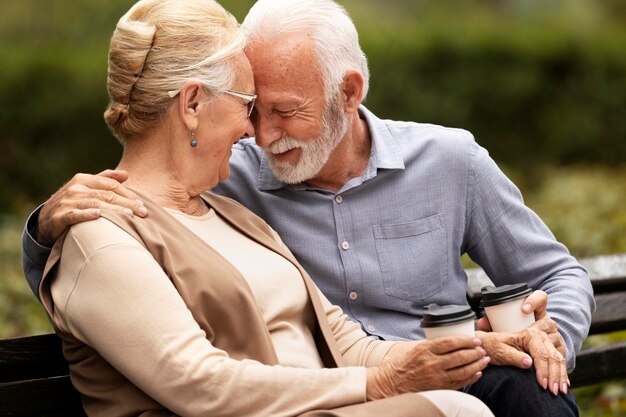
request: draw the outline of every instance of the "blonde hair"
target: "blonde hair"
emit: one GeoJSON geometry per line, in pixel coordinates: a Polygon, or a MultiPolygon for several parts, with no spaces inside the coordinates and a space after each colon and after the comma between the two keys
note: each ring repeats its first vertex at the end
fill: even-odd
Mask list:
{"type": "Polygon", "coordinates": [[[336,95],[339,88],[347,71],[354,70],[360,72],[364,79],[363,99],[365,99],[369,86],[369,70],[366,57],[359,44],[359,37],[353,22],[343,7],[331,0],[258,0],[249,11],[242,24],[248,43],[268,41],[280,41],[281,36],[290,33],[310,33],[313,38],[313,45],[317,60],[317,65],[323,77],[325,93],[327,98],[336,95]]]}
{"type": "Polygon", "coordinates": [[[114,134],[122,144],[134,136],[144,133],[155,125],[170,106],[174,99],[169,96],[168,92],[178,90],[188,80],[199,80],[208,91],[219,92],[230,88],[234,81],[234,67],[231,58],[241,53],[245,45],[245,38],[235,18],[214,0],[140,0],[120,19],[112,36],[109,50],[107,86],[110,99],[110,103],[104,114],[105,121],[114,134]]]}

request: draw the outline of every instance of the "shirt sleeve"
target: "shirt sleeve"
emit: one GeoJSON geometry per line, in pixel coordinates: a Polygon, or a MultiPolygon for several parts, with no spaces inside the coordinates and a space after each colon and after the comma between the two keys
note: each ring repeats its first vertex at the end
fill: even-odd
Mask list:
{"type": "Polygon", "coordinates": [[[39,298],[39,294],[38,290],[43,274],[44,267],[51,252],[51,248],[39,244],[36,239],[37,220],[41,209],[44,206],[42,205],[30,214],[27,220],[22,237],[22,263],[24,274],[31,289],[35,295],[39,298]]]}
{"type": "Polygon", "coordinates": [[[235,361],[225,352],[213,346],[195,321],[174,286],[152,256],[130,236],[113,226],[116,244],[105,244],[96,249],[88,249],[87,237],[103,236],[102,230],[94,229],[94,223],[108,221],[103,219],[75,226],[66,238],[63,257],[52,291],[56,310],[61,317],[60,326],[100,353],[102,357],[140,389],[178,415],[244,415],[248,416],[295,415],[314,408],[331,408],[365,401],[365,368],[306,369],[264,365],[252,360],[235,361]],[[80,254],[72,258],[71,252],[80,254]]]}
{"type": "Polygon", "coordinates": [[[362,329],[360,325],[349,318],[342,310],[339,306],[334,305],[326,298],[322,292],[318,289],[318,293],[321,300],[340,352],[348,365],[358,366],[373,367],[379,366],[385,359],[385,357],[393,345],[404,342],[392,341],[382,341],[375,337],[367,335],[362,329]]]}
{"type": "Polygon", "coordinates": [[[575,365],[575,357],[588,333],[595,304],[592,287],[586,270],[569,253],[566,247],[557,241],[551,232],[538,216],[524,204],[521,194],[517,188],[499,169],[486,150],[475,144],[471,168],[467,205],[466,250],[470,257],[482,267],[493,282],[497,285],[525,282],[535,290],[544,290],[548,295],[548,313],[557,323],[566,345],[568,371],[572,371],[575,365]]]}

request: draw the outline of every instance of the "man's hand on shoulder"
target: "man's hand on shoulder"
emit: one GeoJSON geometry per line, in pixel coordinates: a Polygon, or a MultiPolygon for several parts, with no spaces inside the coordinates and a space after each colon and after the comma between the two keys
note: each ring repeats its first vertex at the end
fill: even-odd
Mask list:
{"type": "Polygon", "coordinates": [[[42,245],[51,246],[66,228],[74,224],[99,218],[102,209],[108,209],[142,217],[147,216],[147,210],[140,199],[131,191],[122,185],[128,178],[128,172],[121,170],[106,170],[96,175],[79,173],[50,197],[41,210],[38,218],[37,241],[42,245]]]}

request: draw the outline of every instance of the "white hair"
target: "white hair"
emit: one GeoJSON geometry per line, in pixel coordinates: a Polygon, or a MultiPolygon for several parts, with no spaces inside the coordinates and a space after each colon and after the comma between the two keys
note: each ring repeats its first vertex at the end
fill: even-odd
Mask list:
{"type": "Polygon", "coordinates": [[[260,42],[274,40],[281,35],[293,33],[310,33],[313,37],[318,66],[324,81],[324,88],[327,99],[337,93],[337,89],[342,82],[347,71],[355,70],[361,73],[364,79],[363,99],[366,97],[369,85],[369,71],[366,57],[359,44],[358,34],[352,21],[343,7],[331,0],[258,0],[250,10],[242,24],[248,43],[260,42]]]}

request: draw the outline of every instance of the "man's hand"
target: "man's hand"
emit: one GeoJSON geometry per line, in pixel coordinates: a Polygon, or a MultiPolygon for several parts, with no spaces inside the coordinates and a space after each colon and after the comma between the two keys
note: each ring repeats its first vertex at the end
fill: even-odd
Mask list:
{"type": "Polygon", "coordinates": [[[490,361],[481,345],[481,341],[476,338],[459,336],[434,339],[414,344],[411,349],[404,354],[393,357],[376,368],[369,368],[367,372],[367,400],[380,399],[409,392],[416,392],[435,389],[458,389],[464,386],[476,382],[482,375],[482,371],[490,361]]]}
{"type": "Polygon", "coordinates": [[[557,324],[548,317],[544,317],[526,329],[516,333],[498,333],[477,331],[477,336],[482,340],[484,349],[491,358],[493,365],[511,365],[527,369],[534,364],[537,382],[545,389],[549,389],[555,396],[559,391],[566,393],[569,386],[569,381],[566,368],[566,362],[561,352],[564,348],[558,349],[551,335],[558,334],[557,324]]]}
{"type": "MultiPolygon", "coordinates": [[[[522,306],[522,311],[526,314],[534,313],[536,322],[540,321],[545,318],[551,319],[547,313],[548,294],[541,290],[536,290],[528,296],[522,306]]],[[[563,357],[566,357],[566,346],[562,336],[555,327],[549,326],[542,326],[542,328],[549,328],[555,330],[547,334],[550,340],[563,357]]],[[[478,329],[487,332],[492,331],[488,318],[486,316],[478,320],[477,325],[478,329]]]]}
{"type": "Polygon", "coordinates": [[[142,202],[136,195],[121,184],[128,179],[128,172],[121,170],[105,170],[97,175],[85,174],[77,174],[54,194],[50,197],[41,210],[38,218],[37,241],[43,245],[51,246],[67,227],[80,222],[97,219],[100,215],[100,210],[104,208],[145,217],[148,213],[142,202]]]}

